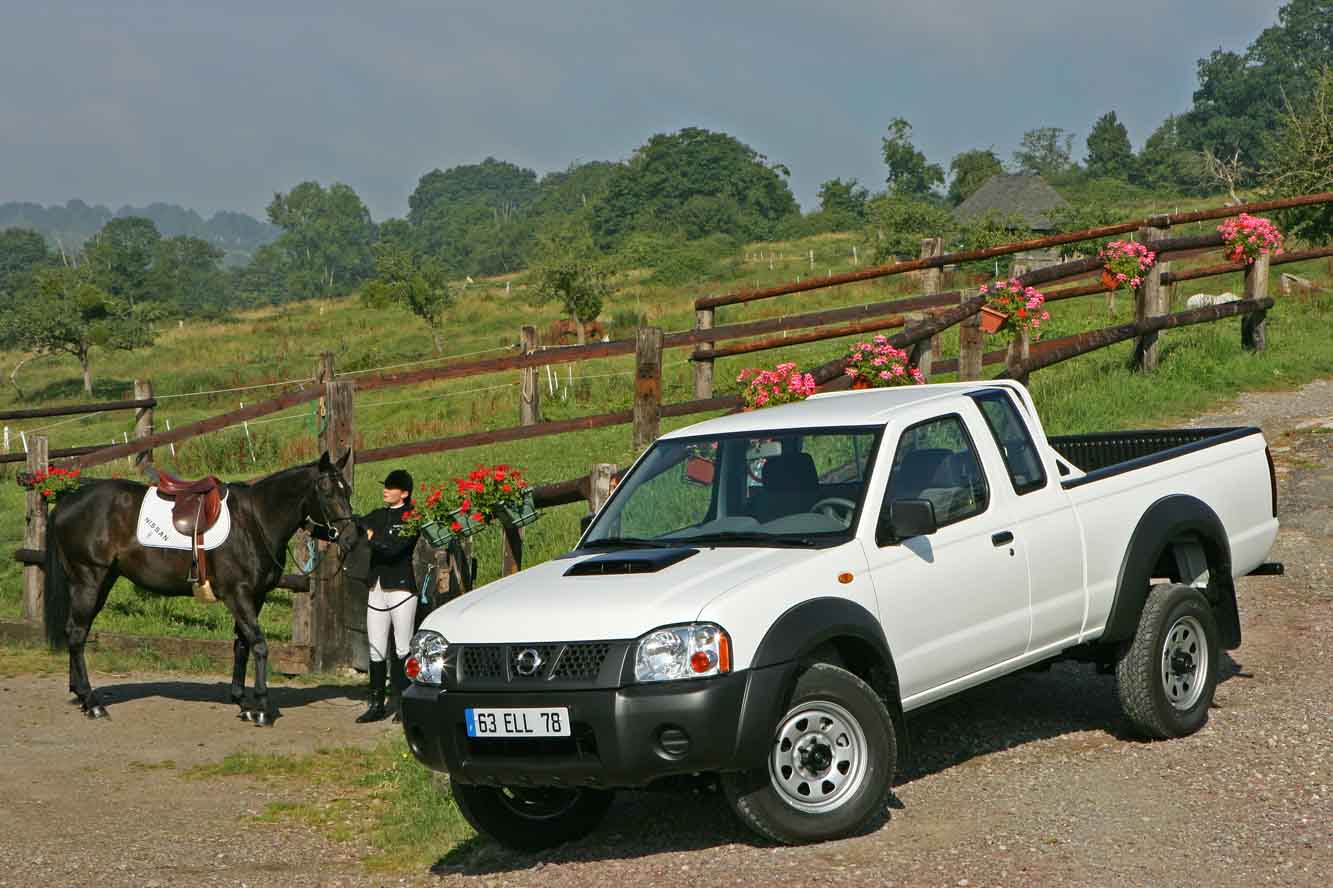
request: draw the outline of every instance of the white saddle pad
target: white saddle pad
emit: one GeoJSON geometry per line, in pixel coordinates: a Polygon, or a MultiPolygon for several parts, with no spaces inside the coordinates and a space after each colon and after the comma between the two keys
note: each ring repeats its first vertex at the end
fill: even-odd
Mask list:
{"type": "MultiPolygon", "coordinates": [[[[171,513],[173,502],[159,496],[156,487],[150,487],[143,499],[136,528],[136,538],[140,544],[149,547],[185,550],[192,550],[192,541],[190,537],[177,531],[173,525],[171,513]]],[[[204,535],[201,548],[208,550],[214,549],[226,541],[230,531],[229,503],[224,496],[217,522],[204,535]]]]}

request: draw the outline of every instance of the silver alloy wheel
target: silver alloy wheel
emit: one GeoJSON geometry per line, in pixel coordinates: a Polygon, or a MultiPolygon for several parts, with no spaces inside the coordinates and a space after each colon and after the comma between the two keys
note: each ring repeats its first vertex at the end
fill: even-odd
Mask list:
{"type": "Polygon", "coordinates": [[[1209,666],[1207,641],[1200,622],[1194,616],[1183,616],[1172,625],[1166,635],[1162,649],[1161,677],[1164,691],[1169,702],[1176,710],[1185,711],[1191,709],[1198,701],[1204,690],[1207,671],[1209,666]]]}
{"type": "Polygon", "coordinates": [[[805,813],[822,813],[837,809],[856,792],[865,777],[867,762],[867,741],[859,722],[844,707],[826,701],[804,703],[789,714],[779,729],[769,765],[771,783],[785,803],[805,813]]]}

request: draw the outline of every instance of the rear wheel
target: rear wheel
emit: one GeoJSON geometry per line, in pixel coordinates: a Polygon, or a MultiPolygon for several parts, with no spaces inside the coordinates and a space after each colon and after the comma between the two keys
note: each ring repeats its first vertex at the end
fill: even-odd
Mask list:
{"type": "Polygon", "coordinates": [[[1156,586],[1148,596],[1134,639],[1124,649],[1116,667],[1118,692],[1122,707],[1138,732],[1151,739],[1166,739],[1190,735],[1205,725],[1215,690],[1219,664],[1218,632],[1212,608],[1200,590],[1181,584],[1156,586]]]}
{"type": "Polygon", "coordinates": [[[502,845],[521,851],[538,851],[584,837],[597,827],[613,800],[614,793],[605,790],[507,787],[499,788],[453,784],[452,791],[460,812],[477,831],[489,836],[502,845]]]}
{"type": "Polygon", "coordinates": [[[856,676],[835,666],[819,662],[800,676],[787,711],[774,727],[773,740],[766,767],[723,775],[723,789],[736,815],[749,828],[773,840],[789,844],[817,842],[863,832],[877,824],[887,810],[896,763],[896,737],[888,709],[873,689],[856,676]]]}

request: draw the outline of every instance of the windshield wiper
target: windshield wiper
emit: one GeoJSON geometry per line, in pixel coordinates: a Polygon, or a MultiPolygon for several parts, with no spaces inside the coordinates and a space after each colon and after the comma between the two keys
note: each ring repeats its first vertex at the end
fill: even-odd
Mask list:
{"type": "Polygon", "coordinates": [[[771,534],[752,532],[731,531],[733,532],[721,532],[685,537],[672,538],[671,541],[689,545],[713,543],[756,543],[769,545],[810,547],[817,545],[817,541],[811,537],[792,534],[771,534]]]}
{"type": "Polygon", "coordinates": [[[579,548],[623,547],[628,548],[662,548],[673,545],[669,542],[636,537],[605,537],[598,539],[586,541],[579,548]]]}

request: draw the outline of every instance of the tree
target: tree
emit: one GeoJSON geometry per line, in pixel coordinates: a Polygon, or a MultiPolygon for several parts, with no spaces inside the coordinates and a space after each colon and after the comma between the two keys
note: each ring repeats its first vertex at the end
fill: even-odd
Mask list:
{"type": "Polygon", "coordinates": [[[316,182],[307,180],[285,194],[277,193],[268,208],[269,221],[283,230],[275,244],[285,255],[287,265],[286,286],[297,297],[332,296],[347,293],[370,275],[373,265],[370,246],[374,238],[374,228],[369,212],[355,191],[347,185],[336,183],[326,189],[316,182]]]}
{"type": "Polygon", "coordinates": [[[578,345],[586,342],[585,324],[596,319],[612,289],[609,268],[601,261],[590,232],[581,225],[572,224],[547,231],[539,246],[539,263],[534,270],[533,301],[538,304],[558,301],[566,314],[576,321],[578,345]]]}
{"type": "Polygon", "coordinates": [[[90,397],[93,393],[91,358],[93,348],[130,350],[152,344],[152,322],[159,316],[152,305],[131,305],[128,300],[109,294],[95,283],[90,265],[79,266],[54,266],[40,269],[27,289],[0,321],[4,331],[0,339],[16,343],[22,348],[46,354],[67,353],[78,360],[82,371],[84,390],[90,397]]]}
{"type": "Polygon", "coordinates": [[[34,270],[49,261],[49,254],[45,240],[36,230],[25,228],[7,228],[0,231],[0,296],[13,291],[22,285],[34,270]]]}
{"type": "Polygon", "coordinates": [[[159,242],[148,277],[148,287],[162,303],[168,304],[185,314],[203,313],[216,315],[228,308],[231,300],[229,282],[220,265],[224,254],[222,250],[197,237],[182,235],[163,239],[159,242]]]}
{"type": "Polygon", "coordinates": [[[868,209],[870,224],[869,238],[874,247],[874,262],[883,262],[895,257],[909,256],[914,258],[919,254],[921,239],[928,237],[942,237],[950,243],[959,227],[952,211],[934,202],[899,197],[890,194],[878,197],[869,202],[868,209]]]}
{"type": "Polygon", "coordinates": [[[993,148],[969,150],[956,155],[950,163],[950,173],[949,200],[956,205],[961,203],[973,194],[992,177],[1003,172],[1003,167],[993,148]]]}
{"type": "Polygon", "coordinates": [[[1127,131],[1123,124],[1119,122],[1115,111],[1109,111],[1095,122],[1087,139],[1088,154],[1085,163],[1088,173],[1092,176],[1127,180],[1132,169],[1134,157],[1127,131]]]}
{"type": "Polygon", "coordinates": [[[511,215],[529,206],[537,199],[539,192],[537,177],[533,170],[521,168],[511,163],[488,157],[479,164],[455,166],[446,171],[436,169],[422,176],[409,199],[409,221],[415,224],[422,224],[437,206],[479,202],[504,215],[511,215]]]}
{"type": "Polygon", "coordinates": [[[860,186],[855,178],[844,181],[838,177],[824,182],[820,187],[818,193],[820,208],[822,212],[846,217],[859,223],[865,221],[869,196],[868,190],[860,186]]]}
{"type": "Polygon", "coordinates": [[[447,274],[441,262],[433,257],[423,257],[399,243],[381,242],[374,246],[376,274],[362,289],[362,300],[367,306],[379,309],[394,306],[407,310],[427,324],[431,332],[436,355],[442,353],[442,324],[444,312],[453,304],[454,297],[447,280],[447,274]]]}
{"type": "MultiPolygon", "coordinates": [[[[1309,97],[1299,105],[1288,107],[1279,129],[1266,146],[1267,164],[1261,173],[1265,195],[1275,198],[1333,190],[1333,68],[1325,67],[1315,81],[1309,97]]],[[[1287,211],[1288,233],[1313,242],[1327,242],[1333,238],[1333,204],[1319,204],[1287,211]]]]}
{"type": "Polygon", "coordinates": [[[1181,129],[1181,117],[1172,114],[1149,136],[1132,169],[1130,179],[1133,184],[1156,191],[1182,191],[1188,194],[1200,194],[1204,189],[1202,162],[1199,153],[1189,148],[1184,141],[1181,129]]]}
{"type": "Polygon", "coordinates": [[[84,259],[93,283],[112,297],[126,301],[130,306],[155,296],[148,289],[149,271],[161,237],[154,223],[145,217],[126,216],[110,220],[84,247],[84,259]]]}
{"type": "Polygon", "coordinates": [[[789,171],[731,136],[697,128],[685,128],[676,133],[655,135],[639,148],[627,163],[617,166],[609,180],[605,196],[592,208],[590,227],[598,246],[614,247],[635,231],[701,237],[716,233],[750,239],[768,236],[780,221],[800,211],[786,181],[789,171]]]}
{"type": "Polygon", "coordinates": [[[929,163],[925,155],[914,147],[911,140],[912,125],[903,118],[893,118],[888,127],[888,133],[882,140],[883,159],[888,169],[887,183],[889,192],[898,197],[915,198],[927,196],[934,187],[944,182],[944,171],[940,165],[929,163]]]}
{"type": "Polygon", "coordinates": [[[1022,172],[1049,178],[1067,172],[1071,166],[1071,152],[1074,135],[1058,127],[1042,127],[1024,132],[1020,148],[1013,153],[1013,163],[1022,172]]]}

